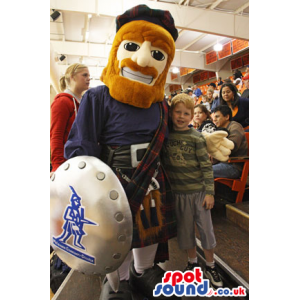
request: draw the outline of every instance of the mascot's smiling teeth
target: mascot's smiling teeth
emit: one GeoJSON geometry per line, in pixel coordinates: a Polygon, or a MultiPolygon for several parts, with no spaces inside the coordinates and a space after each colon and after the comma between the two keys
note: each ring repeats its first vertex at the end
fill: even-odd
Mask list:
{"type": "Polygon", "coordinates": [[[128,78],[132,80],[138,81],[147,84],[151,84],[151,83],[153,80],[153,76],[149,75],[145,75],[138,71],[134,71],[127,67],[125,67],[121,69],[121,73],[123,77],[128,78]]]}

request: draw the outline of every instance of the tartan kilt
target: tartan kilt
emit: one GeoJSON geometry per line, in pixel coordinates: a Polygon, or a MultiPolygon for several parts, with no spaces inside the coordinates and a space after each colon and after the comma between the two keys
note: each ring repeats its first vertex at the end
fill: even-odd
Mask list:
{"type": "MultiPolygon", "coordinates": [[[[158,174],[155,179],[159,182],[160,186],[161,199],[162,203],[161,211],[164,219],[164,223],[161,230],[157,236],[148,237],[148,238],[144,240],[140,240],[137,226],[135,223],[135,215],[134,211],[130,205],[133,218],[133,233],[132,248],[140,248],[154,244],[159,243],[159,244],[155,260],[155,262],[163,262],[169,259],[168,254],[168,240],[176,236],[177,232],[175,210],[175,204],[173,200],[171,189],[168,180],[166,180],[166,176],[161,166],[160,165],[158,174]]],[[[113,170],[116,174],[125,190],[128,182],[122,178],[120,174],[113,167],[113,170]]],[[[136,169],[122,169],[122,173],[127,175],[130,179],[131,178],[136,169]]]]}

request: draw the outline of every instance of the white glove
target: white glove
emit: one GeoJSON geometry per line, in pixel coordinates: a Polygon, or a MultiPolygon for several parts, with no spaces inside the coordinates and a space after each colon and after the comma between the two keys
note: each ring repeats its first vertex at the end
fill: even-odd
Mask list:
{"type": "Polygon", "coordinates": [[[234,143],[226,138],[229,134],[225,131],[219,130],[221,131],[216,131],[212,133],[202,132],[202,133],[206,140],[207,148],[208,153],[214,158],[218,160],[223,162],[228,160],[231,153],[231,151],[234,147],[234,143]]]}

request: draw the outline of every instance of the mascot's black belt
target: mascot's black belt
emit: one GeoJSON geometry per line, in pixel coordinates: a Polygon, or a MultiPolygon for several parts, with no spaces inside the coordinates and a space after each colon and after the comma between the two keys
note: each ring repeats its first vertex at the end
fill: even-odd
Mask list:
{"type": "Polygon", "coordinates": [[[107,145],[103,145],[102,148],[100,157],[102,161],[111,167],[122,168],[136,168],[146,152],[149,143],[142,144],[128,145],[116,147],[107,145]]]}

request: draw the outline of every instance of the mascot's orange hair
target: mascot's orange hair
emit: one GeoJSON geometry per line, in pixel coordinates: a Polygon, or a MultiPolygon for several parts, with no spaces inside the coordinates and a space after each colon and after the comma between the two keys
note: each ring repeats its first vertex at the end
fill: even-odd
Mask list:
{"type": "MultiPolygon", "coordinates": [[[[106,85],[109,89],[109,92],[112,97],[118,101],[129,104],[136,107],[145,108],[149,108],[152,103],[164,101],[164,88],[168,71],[175,54],[175,44],[171,34],[161,26],[142,20],[137,21],[132,21],[122,26],[118,31],[115,37],[110,54],[108,64],[104,69],[100,78],[106,85]],[[124,40],[135,41],[141,43],[145,41],[150,41],[152,46],[162,49],[168,54],[167,62],[164,71],[159,75],[153,86],[149,85],[120,76],[120,65],[130,67],[130,59],[119,62],[117,58],[117,52],[121,43],[124,40]]],[[[154,68],[141,67],[137,70],[146,75],[155,75],[155,70],[150,70],[154,68]]]]}

